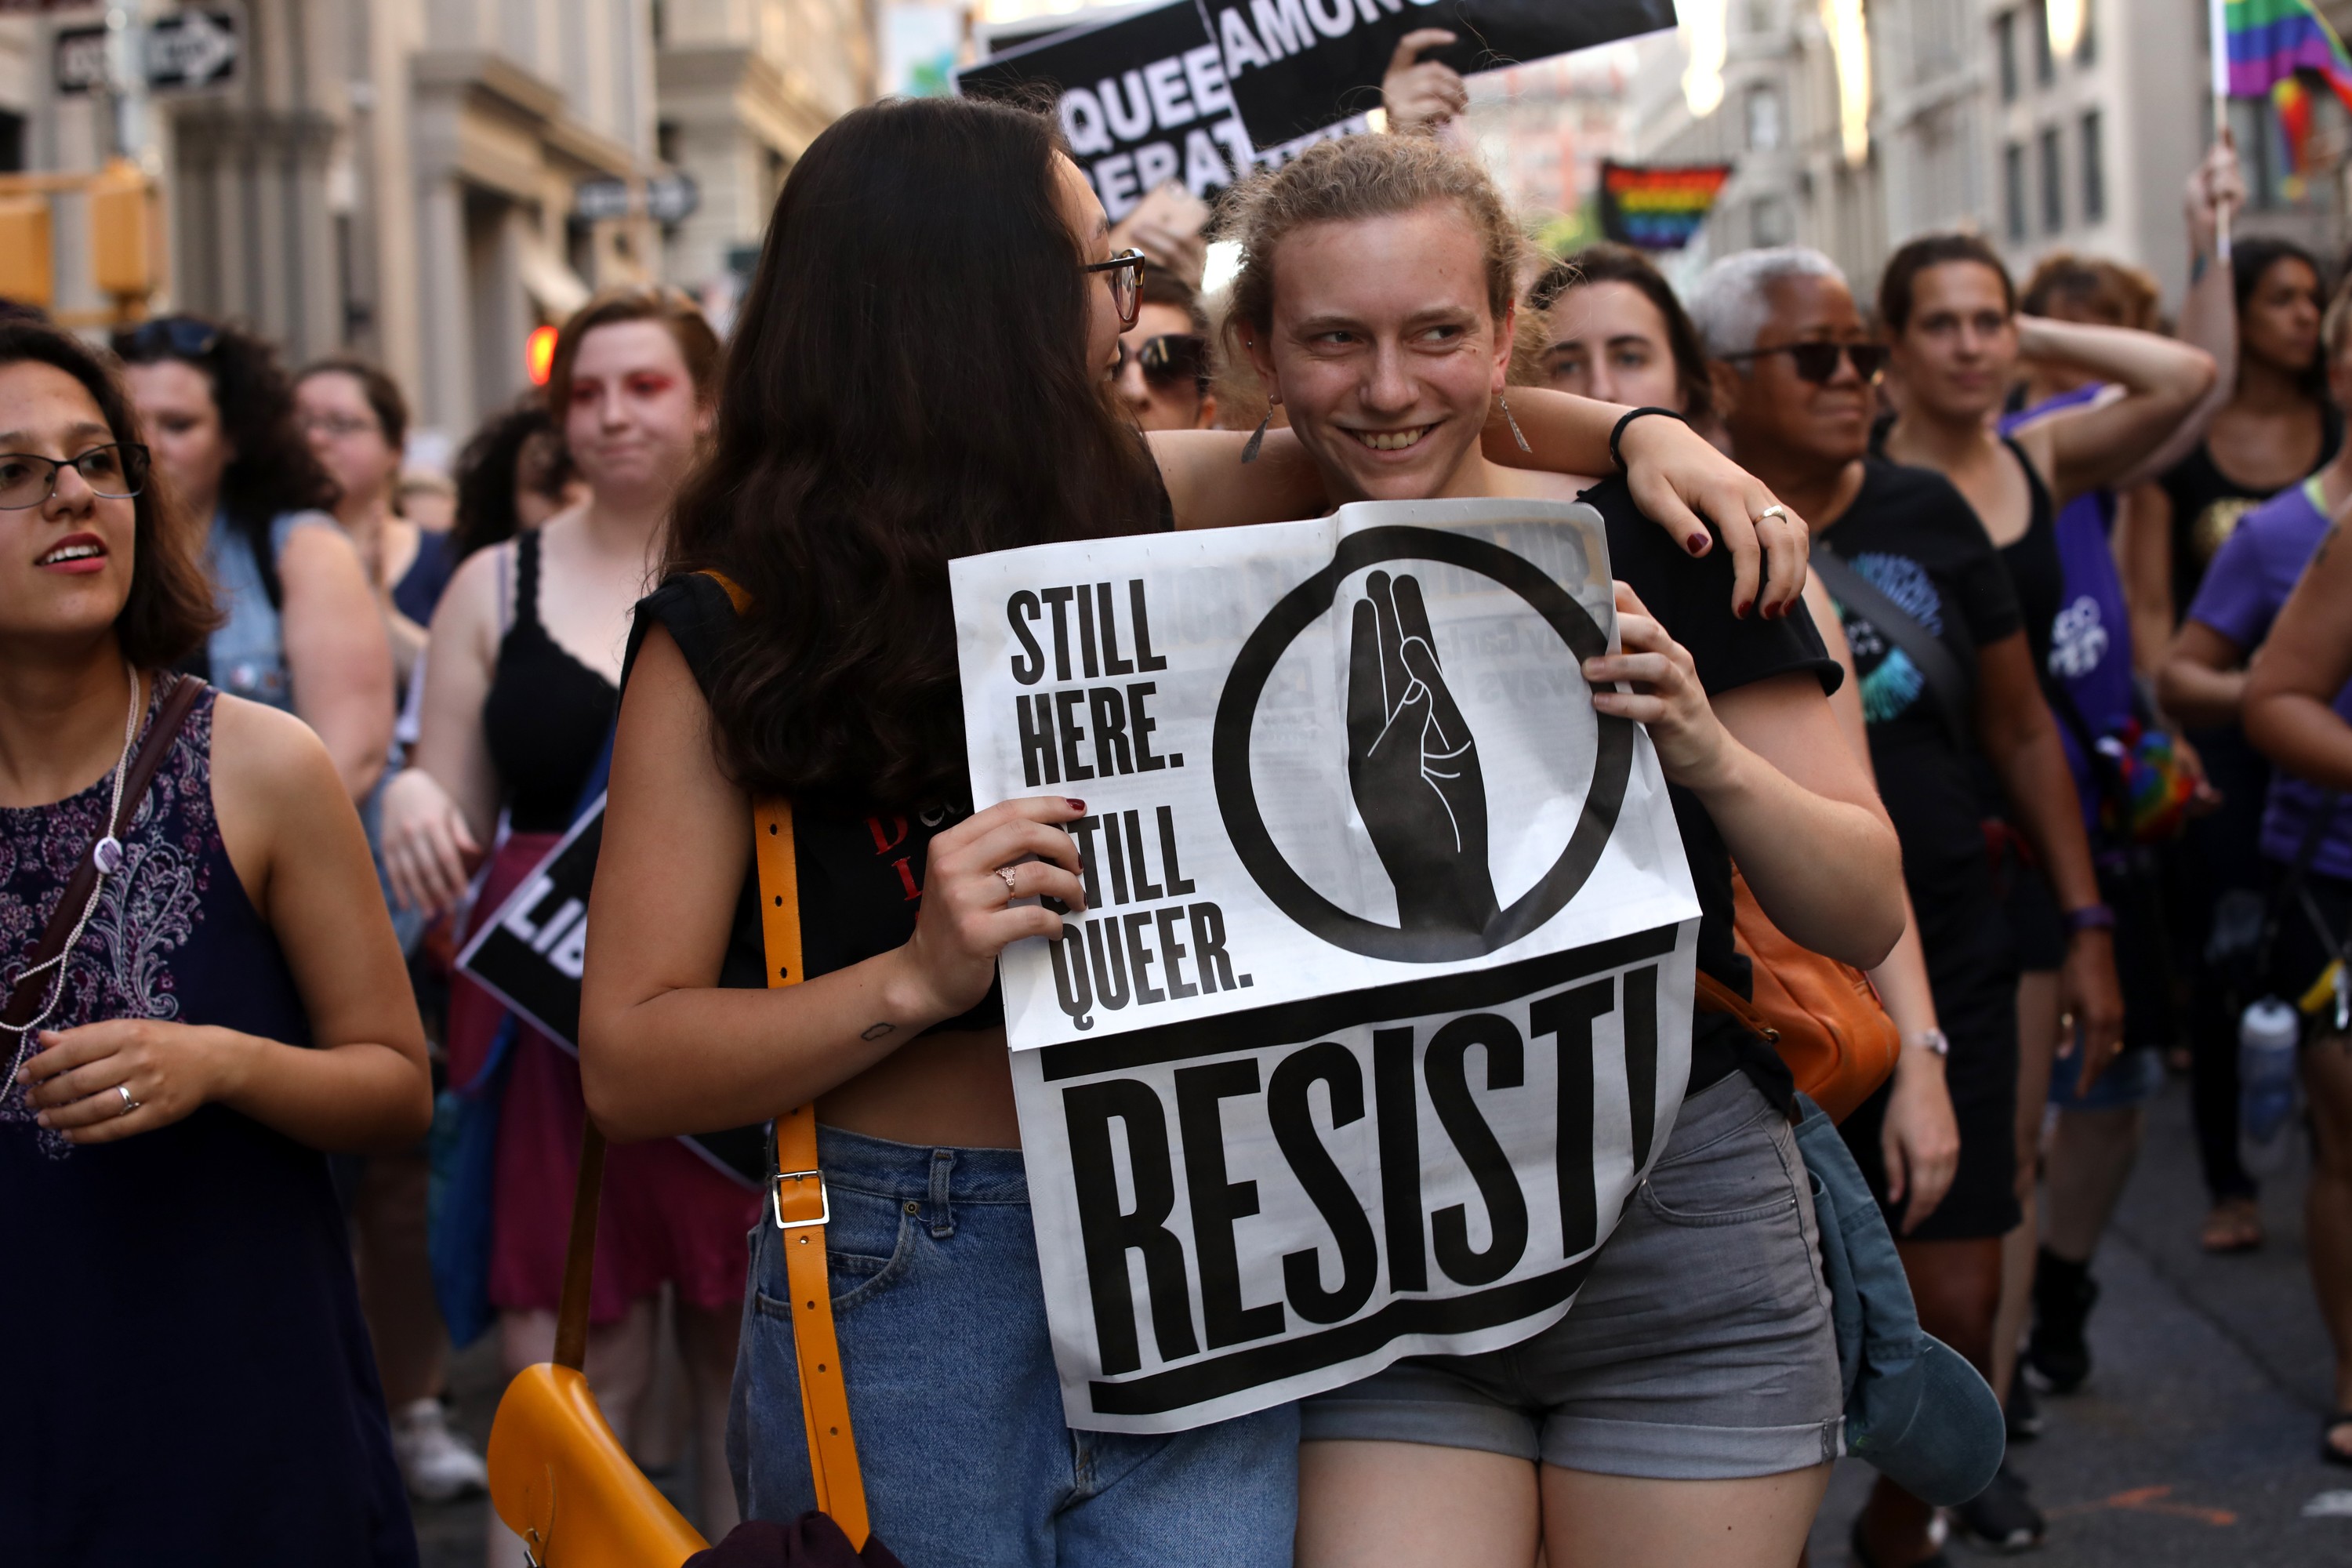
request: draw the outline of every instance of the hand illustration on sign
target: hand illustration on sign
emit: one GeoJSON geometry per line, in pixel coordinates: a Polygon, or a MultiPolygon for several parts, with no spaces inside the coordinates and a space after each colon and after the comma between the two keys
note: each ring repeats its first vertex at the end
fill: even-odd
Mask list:
{"type": "Polygon", "coordinates": [[[1373,571],[1354,609],[1348,700],[1349,774],[1357,809],[1394,885],[1401,926],[1406,931],[1483,932],[1499,911],[1487,857],[1486,804],[1475,738],[1445,683],[1417,579],[1373,571]]]}

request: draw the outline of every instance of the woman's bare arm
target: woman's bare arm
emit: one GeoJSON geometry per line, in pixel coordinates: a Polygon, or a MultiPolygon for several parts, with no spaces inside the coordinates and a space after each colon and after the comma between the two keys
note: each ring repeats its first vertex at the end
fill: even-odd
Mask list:
{"type": "Polygon", "coordinates": [[[1084,908],[1075,844],[1057,825],[1083,815],[1081,804],[1055,797],[992,805],[938,837],[929,850],[916,935],[904,946],[796,985],[765,990],[719,988],[718,982],[740,889],[751,858],[751,801],[720,773],[710,743],[709,708],[675,642],[658,626],[646,637],[623,699],[591,912],[581,1015],[582,1079],[591,1113],[612,1137],[627,1140],[732,1127],[792,1110],[865,1071],[932,1025],[964,1012],[988,992],[1000,949],[1014,939],[1058,933],[1060,918],[1039,907],[1011,908],[995,869],[1034,853],[1048,863],[1019,867],[1024,897],[1041,892],[1084,908]]]}
{"type": "Polygon", "coordinates": [[[2163,710],[2184,726],[2205,727],[2239,722],[2247,682],[2243,650],[2236,642],[2201,622],[2185,619],[2164,651],[2157,677],[2157,694],[2163,710]]]}
{"type": "Polygon", "coordinates": [[[2168,494],[2153,482],[2136,486],[2121,494],[2116,541],[2133,640],[2135,674],[2152,679],[2175,630],[2171,536],[2173,515],[2168,494]]]}
{"type": "Polygon", "coordinates": [[[44,1036],[42,1052],[26,1063],[36,1107],[76,1142],[113,1142],[177,1121],[208,1102],[226,1105],[308,1146],[335,1152],[383,1152],[412,1146],[430,1124],[431,1097],[423,1027],[354,806],[324,745],[306,726],[275,710],[223,696],[215,707],[212,794],[224,843],[239,881],[279,942],[310,1024],[310,1047],[223,1028],[147,1019],[112,1020],[44,1036]],[[120,1083],[140,1108],[125,1112],[120,1083]]]}
{"type": "Polygon", "coordinates": [[[2042,466],[2060,506],[2091,490],[2111,486],[2139,468],[2148,452],[2173,436],[2212,385],[2217,373],[2211,357],[2189,345],[2149,332],[2022,316],[2018,319],[2021,351],[2032,358],[2068,364],[2124,388],[2123,394],[2033,423],[2018,438],[2042,466]]]}
{"type": "Polygon", "coordinates": [[[2247,678],[2243,710],[2247,737],[2284,772],[2332,790],[2352,790],[2352,731],[2332,704],[2352,677],[2352,550],[2343,547],[2340,525],[2330,529],[2277,618],[2247,678]]]}
{"type": "Polygon", "coordinates": [[[339,527],[321,525],[293,528],[276,563],[283,587],[282,634],[294,710],[322,740],[352,799],[362,799],[374,788],[389,755],[396,705],[393,658],[373,592],[357,552],[339,527]]]}
{"type": "Polygon", "coordinates": [[[512,545],[503,544],[474,553],[457,570],[436,609],[425,665],[419,741],[407,767],[388,784],[383,800],[382,841],[386,868],[395,895],[407,907],[431,910],[448,910],[462,897],[474,860],[491,838],[499,795],[483,725],[483,709],[492,679],[512,575],[512,545]]]}
{"type": "MultiPolygon", "coordinates": [[[[1811,535],[1801,519],[1790,518],[1759,530],[1756,520],[1776,500],[1769,490],[1679,420],[1653,416],[1628,424],[1620,443],[1633,495],[1642,510],[1695,557],[1708,553],[1717,533],[1734,558],[1733,609],[1743,614],[1753,605],[1769,616],[1785,615],[1794,606],[1804,580],[1811,535]]],[[[1156,432],[1149,437],[1181,528],[1229,526],[1316,516],[1329,504],[1312,460],[1290,431],[1267,430],[1255,462],[1240,462],[1249,437],[1234,431],[1156,432]]],[[[1482,437],[1485,457],[1504,466],[1580,476],[1615,471],[1608,437],[1628,409],[1547,389],[1515,385],[1509,408],[1531,450],[1522,451],[1499,409],[1482,437]]]]}

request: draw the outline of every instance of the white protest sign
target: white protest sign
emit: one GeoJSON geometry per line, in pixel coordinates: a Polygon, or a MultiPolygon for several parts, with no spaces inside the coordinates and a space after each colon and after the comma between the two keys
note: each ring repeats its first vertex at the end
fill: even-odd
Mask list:
{"type": "Polygon", "coordinates": [[[1015,943],[1001,963],[1030,1187],[1067,1420],[1081,1429],[1175,1431],[1342,1384],[1404,1355],[1507,1345],[1559,1318],[1674,1119],[1687,1076],[1697,906],[1657,760],[1639,726],[1595,714],[1579,662],[1614,645],[1604,527],[1590,506],[1482,500],[1354,505],[1317,521],[1034,547],[952,563],[974,803],[1055,792],[1087,802],[1077,837],[1089,908],[1066,914],[1061,941],[1015,943]]]}

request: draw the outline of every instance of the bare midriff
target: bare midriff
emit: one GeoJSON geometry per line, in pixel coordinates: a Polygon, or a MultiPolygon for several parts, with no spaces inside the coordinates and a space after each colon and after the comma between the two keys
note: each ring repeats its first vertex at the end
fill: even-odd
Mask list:
{"type": "Polygon", "coordinates": [[[820,1123],[892,1142],[938,1147],[1018,1148],[1020,1144],[1004,1029],[939,1031],[914,1039],[870,1068],[818,1099],[820,1123]]]}

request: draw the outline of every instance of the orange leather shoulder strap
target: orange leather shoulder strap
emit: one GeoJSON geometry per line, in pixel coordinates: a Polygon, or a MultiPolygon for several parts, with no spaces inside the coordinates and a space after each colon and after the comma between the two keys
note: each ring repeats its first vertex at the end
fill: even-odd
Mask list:
{"type": "MultiPolygon", "coordinates": [[[[777,1177],[771,1217],[782,1232],[804,1420],[817,1504],[862,1551],[870,1531],[831,1305],[824,1229],[829,1205],[818,1163],[815,1111],[812,1102],[776,1119],[777,1177]]],[[[753,804],[754,837],[768,984],[772,989],[798,983],[803,978],[793,814],[789,801],[769,798],[753,804]]],[[[714,572],[719,580],[741,605],[740,590],[714,572]]]]}
{"type": "Polygon", "coordinates": [[[735,611],[740,617],[751,605],[750,594],[728,575],[714,569],[705,568],[698,574],[711,578],[726,592],[735,611]]]}

